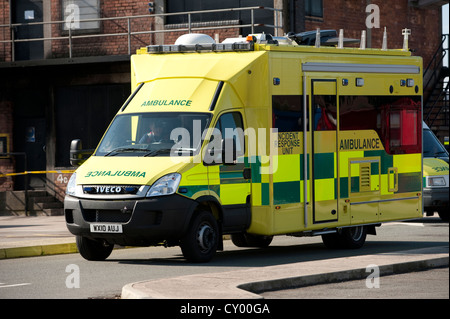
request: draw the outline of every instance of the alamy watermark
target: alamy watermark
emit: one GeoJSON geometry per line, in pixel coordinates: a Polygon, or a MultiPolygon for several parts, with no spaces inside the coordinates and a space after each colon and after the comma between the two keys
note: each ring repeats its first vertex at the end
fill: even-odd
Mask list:
{"type": "Polygon", "coordinates": [[[368,29],[375,28],[380,28],[380,10],[378,5],[374,4],[370,4],[366,6],[366,13],[368,13],[367,17],[365,22],[368,29]]]}
{"type": "Polygon", "coordinates": [[[260,128],[256,129],[250,127],[244,130],[241,128],[225,128],[223,133],[218,128],[208,129],[201,131],[200,121],[194,120],[194,128],[192,132],[192,141],[190,132],[186,128],[180,127],[174,128],[170,134],[170,139],[176,141],[172,147],[170,154],[171,160],[177,163],[191,161],[189,157],[184,156],[183,150],[188,150],[194,145],[199,145],[203,139],[205,139],[210,129],[209,141],[205,147],[203,147],[201,155],[193,158],[194,163],[204,162],[206,164],[232,163],[238,155],[243,155],[245,146],[247,150],[248,163],[255,163],[258,159],[261,164],[260,169],[260,174],[272,174],[276,172],[278,168],[278,150],[278,129],[274,128],[270,129],[260,128]]]}
{"type": "Polygon", "coordinates": [[[78,265],[74,264],[70,264],[66,266],[65,272],[70,274],[66,277],[66,279],[65,283],[67,288],[71,289],[72,288],[80,288],[80,269],[78,265]]]}
{"type": "Polygon", "coordinates": [[[366,267],[366,273],[371,273],[367,276],[366,281],[366,287],[370,289],[375,288],[380,288],[380,271],[379,266],[374,264],[371,264],[366,267]]]}

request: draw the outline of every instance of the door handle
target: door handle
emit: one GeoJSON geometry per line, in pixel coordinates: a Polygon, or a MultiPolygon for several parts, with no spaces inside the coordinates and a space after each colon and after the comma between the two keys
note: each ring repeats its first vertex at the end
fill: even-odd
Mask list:
{"type": "Polygon", "coordinates": [[[388,168],[388,191],[391,192],[397,192],[398,190],[398,168],[396,167],[392,167],[388,168]]]}
{"type": "Polygon", "coordinates": [[[251,179],[251,168],[244,168],[243,173],[243,178],[249,180],[247,179],[251,179]]]}

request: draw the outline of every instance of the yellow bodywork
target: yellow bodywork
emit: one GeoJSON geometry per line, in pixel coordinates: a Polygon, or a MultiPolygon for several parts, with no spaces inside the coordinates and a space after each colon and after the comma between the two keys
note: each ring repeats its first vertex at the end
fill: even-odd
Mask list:
{"type": "Polygon", "coordinates": [[[449,164],[444,161],[440,159],[436,158],[424,158],[423,160],[424,166],[423,164],[424,170],[424,177],[429,176],[449,175],[449,164]]]}

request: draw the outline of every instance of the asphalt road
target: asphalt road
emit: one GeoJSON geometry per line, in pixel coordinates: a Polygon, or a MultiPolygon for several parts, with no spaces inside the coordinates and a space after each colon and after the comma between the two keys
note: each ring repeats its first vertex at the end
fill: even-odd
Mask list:
{"type": "MultiPolygon", "coordinates": [[[[219,252],[213,261],[207,264],[190,264],[184,260],[178,247],[168,248],[158,247],[123,249],[116,249],[105,262],[88,262],[77,254],[10,259],[0,260],[0,299],[71,298],[79,299],[92,298],[113,298],[119,295],[123,286],[131,282],[193,274],[217,272],[298,262],[378,253],[439,246],[448,246],[449,238],[449,230],[448,223],[443,223],[438,218],[429,217],[412,222],[386,224],[377,229],[378,236],[369,236],[365,246],[358,250],[328,250],[323,246],[320,237],[300,238],[282,236],[276,237],[270,247],[264,250],[256,249],[237,248],[229,241],[225,241],[225,252],[219,252]]],[[[429,298],[433,298],[433,292],[425,293],[429,298]]],[[[448,285],[448,268],[447,279],[443,278],[448,285]]],[[[402,298],[401,292],[396,296],[402,298]]],[[[330,298],[340,298],[336,295],[330,298]]]]}
{"type": "Polygon", "coordinates": [[[416,272],[383,276],[379,278],[379,284],[375,287],[373,279],[369,279],[368,284],[366,279],[304,287],[300,288],[277,291],[265,292],[260,295],[266,299],[449,299],[449,267],[445,268],[437,268],[416,272]]]}

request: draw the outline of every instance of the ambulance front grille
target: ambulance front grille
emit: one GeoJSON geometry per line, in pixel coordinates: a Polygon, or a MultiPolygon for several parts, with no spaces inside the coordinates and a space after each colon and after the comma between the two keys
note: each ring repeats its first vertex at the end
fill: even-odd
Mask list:
{"type": "Polygon", "coordinates": [[[83,217],[85,221],[90,222],[101,222],[122,223],[126,223],[130,220],[131,216],[131,212],[123,212],[119,210],[105,210],[87,209],[83,209],[83,217]]]}
{"type": "Polygon", "coordinates": [[[132,194],[136,194],[139,190],[140,186],[138,185],[85,185],[84,184],[83,189],[84,194],[100,194],[105,195],[132,194]]]}

